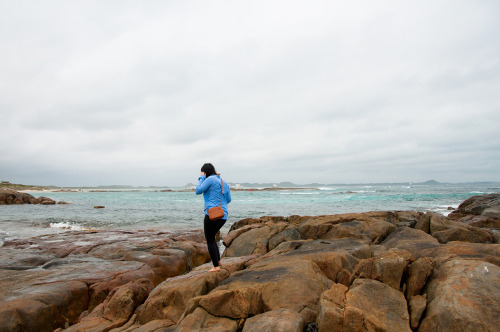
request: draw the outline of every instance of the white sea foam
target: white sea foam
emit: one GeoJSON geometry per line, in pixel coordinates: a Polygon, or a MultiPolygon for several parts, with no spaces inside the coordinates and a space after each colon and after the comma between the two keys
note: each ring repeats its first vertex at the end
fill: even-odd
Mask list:
{"type": "Polygon", "coordinates": [[[282,192],[284,193],[280,193],[280,195],[319,195],[319,193],[314,193],[298,192],[282,192]]]}
{"type": "Polygon", "coordinates": [[[70,223],[64,222],[59,222],[57,223],[50,223],[50,227],[53,228],[63,229],[70,230],[74,230],[78,231],[85,230],[85,228],[81,226],[77,225],[71,225],[70,223]]]}

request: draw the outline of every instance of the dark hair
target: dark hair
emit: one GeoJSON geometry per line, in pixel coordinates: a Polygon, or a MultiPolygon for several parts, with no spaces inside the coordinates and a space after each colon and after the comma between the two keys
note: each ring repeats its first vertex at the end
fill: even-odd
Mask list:
{"type": "Polygon", "coordinates": [[[201,171],[202,173],[203,171],[206,175],[206,177],[208,177],[212,175],[217,175],[217,173],[214,166],[210,163],[206,163],[202,166],[201,171]]]}

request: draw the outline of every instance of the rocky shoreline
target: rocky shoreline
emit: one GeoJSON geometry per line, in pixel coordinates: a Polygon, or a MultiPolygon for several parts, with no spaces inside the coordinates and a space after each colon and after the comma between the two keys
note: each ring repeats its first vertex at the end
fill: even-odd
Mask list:
{"type": "Polygon", "coordinates": [[[500,236],[500,194],[470,197],[446,218],[440,214],[409,211],[383,211],[317,216],[263,217],[256,219],[244,219],[235,223],[224,239],[223,267],[219,273],[208,273],[209,259],[202,231],[164,232],[157,230],[72,232],[8,241],[0,249],[0,331],[217,331],[497,331],[500,324],[500,236]]]}

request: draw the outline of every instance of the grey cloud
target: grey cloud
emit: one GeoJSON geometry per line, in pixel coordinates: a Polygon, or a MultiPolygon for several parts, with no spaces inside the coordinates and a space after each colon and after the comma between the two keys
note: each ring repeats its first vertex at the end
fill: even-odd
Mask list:
{"type": "Polygon", "coordinates": [[[25,182],[84,185],[92,181],[137,184],[160,184],[182,185],[193,180],[203,162],[211,161],[234,181],[292,181],[299,182],[414,181],[432,178],[443,181],[498,180],[498,143],[500,98],[498,94],[499,74],[498,5],[495,1],[421,4],[390,1],[357,4],[329,2],[224,2],[215,4],[201,1],[174,3],[151,1],[147,6],[135,2],[107,3],[91,1],[82,3],[39,4],[1,3],[1,12],[8,13],[0,23],[0,41],[7,51],[0,54],[0,115],[3,124],[0,139],[10,144],[0,147],[1,176],[25,182]]]}

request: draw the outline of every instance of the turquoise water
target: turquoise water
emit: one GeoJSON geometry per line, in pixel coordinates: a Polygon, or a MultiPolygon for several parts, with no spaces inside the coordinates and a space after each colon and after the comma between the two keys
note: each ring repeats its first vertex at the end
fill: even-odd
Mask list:
{"type": "MultiPolygon", "coordinates": [[[[203,198],[191,192],[159,192],[143,190],[136,192],[54,192],[32,193],[35,197],[44,196],[60,201],[65,201],[72,204],[51,206],[31,205],[20,205],[0,206],[0,243],[8,239],[28,237],[57,232],[84,229],[139,229],[160,228],[166,230],[191,229],[201,229],[203,217],[203,198]],[[104,205],[105,209],[93,209],[97,205],[104,205]]],[[[401,185],[341,186],[315,190],[285,191],[232,191],[232,201],[229,206],[229,219],[222,231],[227,231],[233,222],[245,218],[256,218],[266,215],[314,215],[381,210],[404,210],[431,211],[447,214],[449,206],[456,208],[459,204],[470,196],[487,193],[500,192],[498,184],[442,185],[429,186],[421,185],[405,186],[401,185]]]]}

